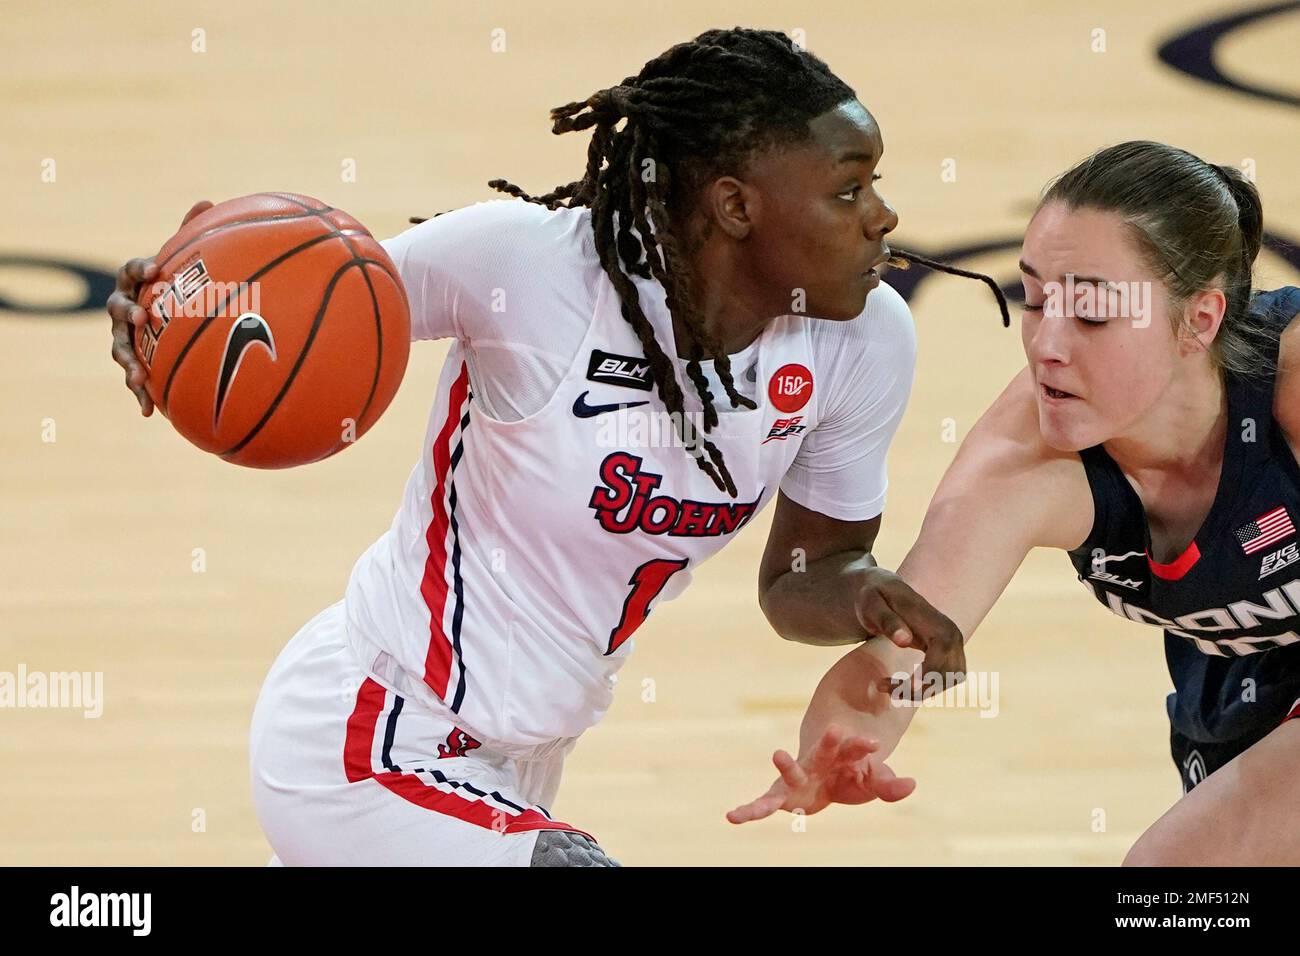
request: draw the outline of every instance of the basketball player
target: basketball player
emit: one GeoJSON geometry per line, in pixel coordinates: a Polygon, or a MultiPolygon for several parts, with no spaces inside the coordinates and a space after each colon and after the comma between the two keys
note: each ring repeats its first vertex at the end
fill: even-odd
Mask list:
{"type": "MultiPolygon", "coordinates": [[[[1162,628],[1174,692],[1167,700],[1173,758],[1183,778],[1184,796],[1130,849],[1127,864],[1300,864],[1300,830],[1294,812],[1300,769],[1300,699],[1300,472],[1295,454],[1300,438],[1300,288],[1252,294],[1252,268],[1262,240],[1262,209],[1257,189],[1232,167],[1210,165],[1184,151],[1149,142],[1131,142],[1101,150],[1054,181],[1027,229],[1020,266],[1026,297],[1022,334],[1028,364],[969,433],[931,502],[920,536],[898,572],[970,637],[1033,546],[1067,550],[1080,579],[1102,604],[1123,617],[1162,628]]],[[[876,638],[841,659],[822,680],[805,717],[800,738],[810,745],[832,724],[841,740],[871,739],[881,748],[854,768],[840,766],[812,774],[781,753],[781,776],[765,796],[728,814],[733,823],[756,819],[783,807],[815,812],[830,802],[862,803],[873,795],[857,780],[896,746],[915,708],[891,705],[887,675],[912,671],[917,653],[876,638]]]]}
{"type": "MultiPolygon", "coordinates": [[[[914,332],[905,303],[878,278],[898,218],[874,186],[884,147],[879,127],[846,84],[782,33],[740,29],[709,31],[666,52],[618,85],[553,110],[554,132],[592,130],[584,176],[537,198],[502,180],[492,184],[518,199],[479,204],[428,220],[385,243],[409,295],[414,339],[453,338],[418,459],[391,527],[356,563],[342,601],[317,615],[288,643],[266,679],[251,724],[252,787],[259,820],[280,861],[289,864],[613,865],[591,836],[552,815],[563,760],[581,733],[604,716],[635,631],[654,607],[682,592],[696,569],[774,500],[777,508],[759,574],[761,608],[783,638],[814,644],[843,644],[886,633],[928,650],[927,669],[963,670],[962,640],[954,625],[870,556],[884,503],[886,451],[903,411],[914,371],[914,332]]],[[[124,266],[112,300],[116,357],[147,415],[150,410],[130,331],[144,316],[133,297],[157,266],[137,259],[124,266]]],[[[807,765],[860,762],[868,750],[831,732],[807,765]]],[[[898,797],[883,765],[874,772],[884,798],[898,797]]]]}

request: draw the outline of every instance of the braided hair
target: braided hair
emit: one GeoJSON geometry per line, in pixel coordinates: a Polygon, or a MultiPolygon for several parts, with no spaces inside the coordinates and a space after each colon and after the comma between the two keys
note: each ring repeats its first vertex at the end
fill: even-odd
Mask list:
{"type": "MultiPolygon", "coordinates": [[[[731,407],[756,408],[755,402],[737,391],[726,351],[706,327],[694,293],[684,227],[699,188],[716,177],[743,169],[746,158],[758,150],[808,141],[810,119],[857,96],[827,65],[782,32],[739,28],[707,31],[666,51],[619,84],[551,110],[554,134],[593,129],[583,177],[537,197],[500,178],[487,184],[499,191],[549,209],[589,207],[599,261],[620,296],[622,314],[641,342],[653,382],[689,454],[720,490],[735,498],[738,492],[720,449],[688,424],[674,361],[665,353],[643,308],[631,276],[657,280],[664,290],[667,307],[685,331],[686,372],[702,403],[704,432],[716,427],[719,418],[700,361],[711,358],[731,407]]],[[[1008,324],[1005,302],[993,280],[895,251],[893,265],[911,262],[986,280],[998,295],[1008,324]]]]}

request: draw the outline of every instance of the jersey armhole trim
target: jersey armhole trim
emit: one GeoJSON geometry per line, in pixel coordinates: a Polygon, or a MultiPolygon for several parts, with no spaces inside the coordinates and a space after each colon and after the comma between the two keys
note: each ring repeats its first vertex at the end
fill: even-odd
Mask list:
{"type": "Polygon", "coordinates": [[[530,414],[520,419],[512,421],[504,421],[491,416],[481,416],[479,420],[490,430],[508,431],[512,428],[533,424],[542,416],[551,412],[561,400],[561,396],[566,382],[583,361],[583,357],[591,348],[592,339],[596,332],[606,294],[606,287],[612,288],[612,284],[607,281],[598,285],[592,308],[590,320],[575,353],[549,398],[542,406],[530,414]]]}

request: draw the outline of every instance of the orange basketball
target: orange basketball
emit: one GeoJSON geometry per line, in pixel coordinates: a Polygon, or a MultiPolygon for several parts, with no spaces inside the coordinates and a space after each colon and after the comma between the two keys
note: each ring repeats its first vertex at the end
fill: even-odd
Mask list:
{"type": "Polygon", "coordinates": [[[387,408],[403,377],[409,353],[409,316],[406,295],[391,259],[363,225],[348,214],[309,197],[285,193],[261,193],[220,203],[189,221],[158,252],[159,280],[143,288],[138,300],[150,317],[135,335],[135,351],[148,371],[147,389],[157,407],[186,439],[232,463],[261,468],[285,468],[329,457],[361,437],[387,408]]]}

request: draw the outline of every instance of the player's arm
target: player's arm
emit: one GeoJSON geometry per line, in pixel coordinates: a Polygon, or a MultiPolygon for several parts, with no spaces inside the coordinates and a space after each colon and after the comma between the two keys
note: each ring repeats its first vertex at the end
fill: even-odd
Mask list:
{"type": "Polygon", "coordinates": [[[449,228],[445,216],[430,219],[380,243],[393,261],[407,297],[410,317],[410,336],[412,342],[457,337],[463,337],[463,322],[460,314],[464,291],[455,270],[455,257],[446,255],[456,229],[449,228]]]}
{"type": "Polygon", "coordinates": [[[456,338],[467,344],[479,339],[513,339],[518,333],[507,305],[521,297],[539,295],[548,277],[546,250],[547,237],[541,230],[549,211],[542,206],[509,198],[476,203],[437,215],[381,242],[397,269],[408,298],[412,341],[456,338]]]}
{"type": "Polygon", "coordinates": [[[819,421],[803,442],[783,480],[759,574],[759,602],[772,627],[785,639],[819,645],[858,643],[875,634],[928,649],[933,669],[962,671],[961,638],[950,622],[893,573],[878,567],[871,553],[879,529],[887,485],[886,456],[910,395],[915,361],[915,332],[907,305],[893,288],[882,286],[868,296],[863,314],[850,322],[821,325],[812,330],[819,421]]]}
{"type": "Polygon", "coordinates": [[[1277,375],[1274,398],[1274,416],[1287,438],[1292,452],[1300,460],[1300,315],[1296,315],[1281,335],[1277,375]]]}
{"type": "MultiPolygon", "coordinates": [[[[947,617],[969,639],[997,600],[1032,547],[1074,548],[1087,537],[1093,517],[1087,480],[1077,456],[1048,449],[1039,438],[1032,380],[1027,371],[1018,375],[968,435],[931,501],[919,536],[900,568],[898,576],[947,617]]],[[[798,757],[778,752],[773,759],[781,776],[766,795],[728,814],[734,823],[757,819],[783,808],[814,812],[830,802],[859,803],[875,798],[898,799],[911,792],[913,781],[897,779],[883,762],[898,744],[916,709],[895,704],[895,675],[911,675],[923,657],[920,652],[874,637],[839,660],[820,681],[802,721],[798,757]]]]}
{"type": "Polygon", "coordinates": [[[900,567],[899,574],[958,624],[968,639],[983,620],[1027,554],[1034,546],[1069,550],[1079,546],[1090,533],[1094,519],[1090,486],[1077,453],[1056,451],[1045,444],[1039,431],[1034,379],[1027,368],[1017,375],[967,436],[930,502],[920,534],[900,567]]]}
{"type": "Polygon", "coordinates": [[[853,605],[853,594],[860,577],[876,568],[871,552],[881,524],[881,515],[862,521],[838,520],[806,508],[779,492],[772,522],[759,570],[759,603],[769,622],[781,637],[803,643],[827,645],[858,643],[870,635],[857,619],[853,605]]]}
{"type": "Polygon", "coordinates": [[[787,639],[813,645],[857,644],[875,635],[929,650],[931,670],[964,671],[960,651],[963,640],[952,623],[897,575],[877,566],[871,552],[882,520],[880,515],[863,521],[838,520],[804,507],[780,493],[760,568],[759,603],[776,632],[787,639]]]}
{"type": "MultiPolygon", "coordinates": [[[[1093,518],[1090,489],[1078,456],[1049,449],[1039,435],[1033,380],[1027,368],[1012,381],[966,438],[932,498],[917,539],[899,568],[898,576],[946,616],[968,641],[1000,596],[1030,550],[1035,547],[1075,548],[1088,536],[1093,518]]],[[[822,680],[806,715],[800,742],[815,740],[829,723],[846,723],[853,732],[868,733],[880,739],[882,757],[892,751],[915,708],[889,706],[880,698],[880,678],[913,671],[921,660],[920,652],[874,640],[842,658],[822,680]]]]}

